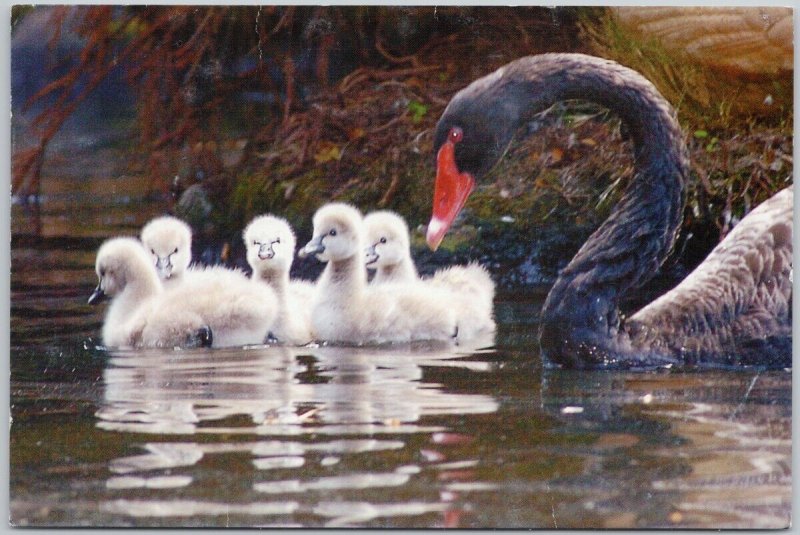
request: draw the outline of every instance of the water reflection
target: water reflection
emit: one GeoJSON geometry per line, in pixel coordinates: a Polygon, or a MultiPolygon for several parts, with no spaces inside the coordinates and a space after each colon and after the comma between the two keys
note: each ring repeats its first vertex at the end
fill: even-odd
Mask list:
{"type": "Polygon", "coordinates": [[[301,348],[261,347],[246,350],[184,351],[143,351],[115,352],[104,371],[104,402],[97,412],[98,427],[108,430],[161,434],[221,433],[294,434],[327,432],[309,425],[338,425],[331,433],[373,433],[381,425],[393,432],[419,432],[421,428],[411,424],[428,415],[489,413],[498,409],[495,400],[487,395],[444,392],[440,385],[422,382],[422,366],[463,367],[474,371],[489,370],[489,363],[459,359],[466,355],[446,347],[418,346],[412,348],[375,349],[340,347],[301,348]],[[224,425],[230,418],[243,415],[249,417],[252,425],[224,425]]]}
{"type": "Polygon", "coordinates": [[[595,373],[597,372],[544,371],[542,383],[542,408],[559,419],[564,433],[593,433],[596,439],[574,450],[598,461],[588,463],[582,476],[549,481],[546,488],[581,493],[580,501],[554,509],[554,514],[575,517],[588,511],[610,513],[628,509],[626,514],[615,513],[604,520],[606,527],[630,528],[639,526],[662,527],[714,526],[722,528],[779,528],[788,526],[791,497],[791,418],[790,375],[784,372],[735,372],[595,373]]]}
{"type": "MultiPolygon", "coordinates": [[[[303,496],[310,491],[350,491],[404,487],[423,470],[415,463],[390,463],[373,468],[376,458],[408,447],[403,437],[423,433],[441,437],[432,441],[455,440],[445,427],[420,424],[422,417],[495,413],[499,404],[489,395],[446,391],[440,384],[425,381],[423,367],[460,368],[476,372],[490,371],[492,364],[475,359],[476,346],[455,348],[445,345],[416,345],[381,349],[341,347],[298,348],[256,347],[245,350],[121,351],[112,353],[103,372],[103,399],[96,413],[96,426],[105,431],[199,438],[183,441],[153,441],[140,444],[144,452],[110,460],[106,489],[163,489],[191,487],[194,471],[179,472],[208,458],[236,454],[251,460],[252,490],[256,495],[303,496]]],[[[310,505],[310,513],[327,519],[328,525],[338,526],[380,517],[436,513],[452,507],[438,500],[399,505],[356,502],[341,510],[338,502],[323,502],[310,505]]],[[[148,500],[134,503],[116,500],[104,503],[103,510],[137,516],[164,516],[185,506],[185,501],[148,500]]]]}

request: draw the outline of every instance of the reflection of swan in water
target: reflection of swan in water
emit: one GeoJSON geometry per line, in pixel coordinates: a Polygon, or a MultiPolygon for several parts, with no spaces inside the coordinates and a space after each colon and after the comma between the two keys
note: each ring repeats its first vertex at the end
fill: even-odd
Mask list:
{"type": "Polygon", "coordinates": [[[561,455],[580,457],[585,465],[580,473],[548,482],[542,490],[561,492],[580,490],[584,499],[554,508],[559,520],[584,513],[587,501],[594,507],[624,503],[628,511],[636,511],[630,524],[617,527],[637,527],[636,518],[648,518],[647,526],[660,527],[656,519],[670,515],[662,527],[684,528],[709,524],[725,529],[769,529],[788,526],[791,504],[791,418],[790,375],[780,372],[755,370],[750,374],[711,373],[659,374],[588,372],[544,369],[541,384],[541,407],[546,414],[560,421],[559,428],[567,433],[594,438],[560,451],[561,455]],[[781,391],[789,393],[782,398],[774,394],[781,391]]]}

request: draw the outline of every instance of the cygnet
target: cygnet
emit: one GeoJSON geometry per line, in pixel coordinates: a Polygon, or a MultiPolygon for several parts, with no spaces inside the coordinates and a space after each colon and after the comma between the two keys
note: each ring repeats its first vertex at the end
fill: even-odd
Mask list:
{"type": "Polygon", "coordinates": [[[100,282],[89,300],[90,305],[109,297],[112,301],[105,318],[102,333],[104,345],[108,347],[170,347],[201,346],[223,347],[262,344],[267,339],[277,314],[277,299],[272,289],[249,279],[241,272],[218,267],[199,270],[188,280],[174,288],[164,289],[142,244],[134,238],[114,238],[105,242],[98,251],[95,267],[100,282]]]}
{"type": "Polygon", "coordinates": [[[289,224],[285,219],[272,215],[263,215],[253,219],[242,233],[247,250],[247,260],[253,271],[252,278],[267,284],[275,291],[279,306],[277,317],[272,332],[274,336],[279,342],[291,345],[303,345],[312,341],[314,337],[311,331],[311,303],[315,286],[311,281],[297,280],[290,280],[290,272],[295,252],[296,238],[289,224]]]}
{"type": "Polygon", "coordinates": [[[392,211],[377,211],[369,214],[363,219],[367,239],[366,260],[367,267],[376,271],[371,284],[402,283],[416,283],[449,291],[453,294],[448,298],[455,308],[458,323],[460,338],[472,338],[480,335],[494,332],[493,307],[495,285],[486,269],[477,263],[471,263],[466,266],[451,266],[438,271],[430,278],[421,280],[411,256],[408,226],[402,217],[392,211]]]}
{"type": "Polygon", "coordinates": [[[416,340],[455,340],[458,332],[454,311],[446,301],[447,293],[412,284],[368,285],[363,257],[364,245],[362,216],[356,208],[342,203],[331,203],[319,209],[313,217],[313,239],[298,253],[302,256],[314,255],[327,264],[317,284],[311,315],[312,328],[319,340],[338,343],[361,344],[396,342],[408,342],[416,340]]]}
{"type": "Polygon", "coordinates": [[[191,261],[191,249],[192,235],[190,226],[178,218],[170,216],[163,216],[152,219],[141,229],[141,240],[145,250],[151,254],[159,277],[167,288],[182,281],[191,261]]]}

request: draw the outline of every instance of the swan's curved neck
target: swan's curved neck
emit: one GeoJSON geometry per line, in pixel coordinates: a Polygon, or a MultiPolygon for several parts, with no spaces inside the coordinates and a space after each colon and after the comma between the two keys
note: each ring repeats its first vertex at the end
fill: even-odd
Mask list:
{"type": "Polygon", "coordinates": [[[541,343],[546,355],[556,360],[575,358],[574,352],[585,353],[579,358],[604,358],[629,352],[629,341],[619,328],[618,300],[627,292],[639,287],[654,275],[671,250],[680,226],[684,204],[684,186],[688,171],[688,157],[683,135],[672,108],[651,83],[636,72],[612,62],[588,56],[555,54],[531,57],[510,64],[503,75],[508,81],[507,91],[522,92],[528,96],[529,105],[519,110],[519,122],[561,100],[580,99],[601,104],[619,116],[627,128],[634,143],[635,173],[621,200],[607,220],[595,231],[560,275],[547,299],[542,312],[541,343]]]}
{"type": "Polygon", "coordinates": [[[688,164],[688,156],[682,138],[682,133],[672,107],[661,95],[652,83],[638,73],[614,62],[580,54],[545,54],[522,59],[507,66],[508,72],[505,76],[511,81],[516,79],[522,81],[509,84],[512,91],[524,90],[531,97],[528,106],[522,106],[520,119],[524,121],[560,101],[578,99],[597,103],[614,112],[625,124],[633,141],[637,167],[653,174],[658,168],[664,169],[667,180],[680,180],[688,164]]]}

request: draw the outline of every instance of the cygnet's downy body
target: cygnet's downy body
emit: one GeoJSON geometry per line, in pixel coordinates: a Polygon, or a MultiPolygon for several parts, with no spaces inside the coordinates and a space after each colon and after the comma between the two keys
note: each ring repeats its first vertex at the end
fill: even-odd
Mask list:
{"type": "Polygon", "coordinates": [[[454,312],[447,302],[445,293],[415,285],[399,284],[374,286],[368,285],[364,257],[363,220],[359,211],[353,207],[342,203],[333,203],[322,207],[315,213],[313,238],[300,252],[301,256],[315,255],[320,261],[328,263],[318,281],[311,313],[312,328],[319,340],[336,343],[361,344],[404,342],[419,340],[455,340],[458,333],[454,312]]]}
{"type": "Polygon", "coordinates": [[[158,275],[165,287],[170,287],[177,284],[183,280],[191,261],[191,249],[192,235],[190,226],[178,218],[170,216],[162,216],[151,220],[143,228],[141,232],[141,241],[146,251],[151,255],[158,275]]]}
{"type": "Polygon", "coordinates": [[[164,289],[146,251],[138,240],[131,238],[115,238],[105,242],[98,251],[96,266],[99,284],[89,300],[90,305],[99,302],[106,296],[112,300],[105,318],[102,333],[104,346],[115,348],[211,346],[216,347],[242,346],[264,343],[274,322],[277,309],[277,299],[270,287],[252,282],[243,273],[222,268],[210,268],[198,271],[190,280],[173,288],[164,289]]]}
{"type": "Polygon", "coordinates": [[[292,345],[303,345],[313,341],[314,337],[311,330],[311,304],[315,285],[309,281],[297,280],[290,280],[290,273],[296,246],[296,239],[290,226],[285,219],[271,215],[262,215],[252,220],[243,232],[243,237],[247,250],[247,260],[253,271],[252,279],[268,285],[274,290],[278,300],[278,311],[272,334],[281,343],[292,345]]]}
{"type": "Polygon", "coordinates": [[[472,263],[466,266],[452,266],[439,270],[430,279],[420,279],[411,256],[408,226],[402,217],[392,211],[379,211],[368,214],[364,219],[364,224],[367,241],[366,258],[366,267],[377,270],[372,280],[372,285],[404,283],[409,284],[417,284],[449,292],[448,301],[455,310],[459,329],[459,337],[466,339],[494,332],[493,307],[495,285],[486,269],[477,263],[472,263]]]}

